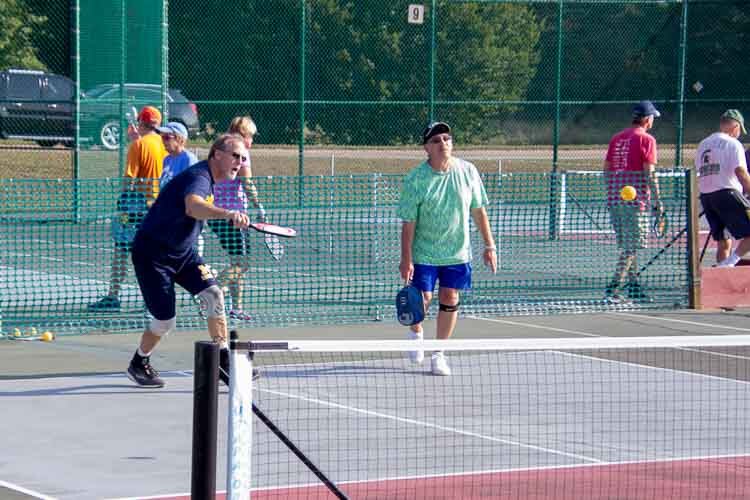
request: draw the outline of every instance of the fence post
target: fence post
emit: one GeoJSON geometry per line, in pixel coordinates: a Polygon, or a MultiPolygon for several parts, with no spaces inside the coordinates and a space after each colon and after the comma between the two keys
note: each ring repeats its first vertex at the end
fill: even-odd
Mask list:
{"type": "Polygon", "coordinates": [[[687,43],[686,35],[687,29],[688,1],[682,1],[682,7],[680,29],[680,43],[678,69],[678,97],[677,130],[677,135],[675,147],[675,166],[682,166],[682,146],[684,139],[684,113],[685,91],[685,71],[687,43]]]}
{"type": "Polygon", "coordinates": [[[552,175],[550,176],[549,201],[549,239],[553,240],[557,238],[557,214],[556,210],[557,190],[556,176],[558,169],[558,155],[560,127],[561,85],[562,58],[563,26],[562,18],[563,16],[563,0],[558,0],[557,31],[557,48],[555,78],[555,114],[553,128],[553,146],[552,175]]]}

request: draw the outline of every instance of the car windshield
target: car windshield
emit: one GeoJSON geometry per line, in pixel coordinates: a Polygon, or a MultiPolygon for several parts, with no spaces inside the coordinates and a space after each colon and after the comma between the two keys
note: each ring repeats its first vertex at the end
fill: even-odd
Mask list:
{"type": "Polygon", "coordinates": [[[98,97],[110,90],[113,89],[113,85],[100,85],[88,90],[83,92],[84,96],[89,97],[98,97]]]}

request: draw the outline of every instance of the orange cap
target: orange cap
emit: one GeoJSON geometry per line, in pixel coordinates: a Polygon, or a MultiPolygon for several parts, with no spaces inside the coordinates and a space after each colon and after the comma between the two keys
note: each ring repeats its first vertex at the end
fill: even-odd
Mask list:
{"type": "Polygon", "coordinates": [[[161,124],[162,118],[161,112],[156,108],[152,106],[144,106],[141,110],[138,116],[138,121],[144,123],[149,124],[153,126],[158,126],[161,124]]]}

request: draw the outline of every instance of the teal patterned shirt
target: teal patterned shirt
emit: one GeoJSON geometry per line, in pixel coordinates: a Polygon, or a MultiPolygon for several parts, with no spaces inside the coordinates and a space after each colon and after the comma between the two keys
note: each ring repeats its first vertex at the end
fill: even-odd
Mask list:
{"type": "Polygon", "coordinates": [[[471,262],[470,235],[470,222],[471,210],[485,206],[488,204],[486,192],[477,169],[473,164],[454,157],[447,172],[435,172],[426,160],[407,174],[404,180],[397,216],[406,222],[417,221],[412,251],[413,262],[417,264],[426,264],[439,266],[466,263],[471,262]]]}

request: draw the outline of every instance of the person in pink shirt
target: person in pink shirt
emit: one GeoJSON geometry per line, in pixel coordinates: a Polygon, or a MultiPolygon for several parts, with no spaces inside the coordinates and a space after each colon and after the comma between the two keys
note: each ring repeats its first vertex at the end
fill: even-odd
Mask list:
{"type": "Polygon", "coordinates": [[[624,288],[628,299],[643,301],[650,300],[637,278],[637,250],[646,247],[649,230],[649,209],[659,216],[664,211],[659,196],[659,188],[655,173],[655,166],[657,162],[657,146],[655,138],[647,132],[653,127],[654,119],[661,114],[650,101],[642,101],[633,108],[633,116],[631,126],[615,134],[610,141],[604,164],[605,181],[607,186],[607,204],[618,247],[621,251],[614,277],[605,290],[606,299],[617,302],[624,300],[621,294],[624,288]],[[623,200],[620,193],[624,186],[633,186],[636,191],[636,197],[630,201],[623,200]]]}
{"type": "MultiPolygon", "coordinates": [[[[244,292],[244,276],[249,267],[247,242],[247,233],[222,220],[211,220],[207,224],[218,237],[220,244],[229,256],[230,265],[219,273],[218,280],[221,285],[228,287],[231,300],[229,318],[241,321],[249,321],[253,318],[243,310],[244,292]]],[[[252,180],[252,174],[250,158],[242,165],[236,179],[216,183],[214,190],[214,203],[217,207],[247,213],[250,203],[257,212],[256,217],[258,221],[265,221],[265,211],[259,200],[257,190],[252,180]]],[[[257,126],[250,116],[238,116],[233,119],[227,133],[241,135],[245,146],[249,151],[252,146],[254,137],[257,133],[257,126]]]]}

